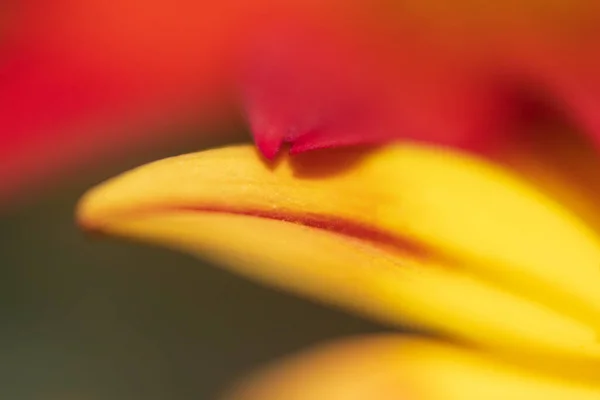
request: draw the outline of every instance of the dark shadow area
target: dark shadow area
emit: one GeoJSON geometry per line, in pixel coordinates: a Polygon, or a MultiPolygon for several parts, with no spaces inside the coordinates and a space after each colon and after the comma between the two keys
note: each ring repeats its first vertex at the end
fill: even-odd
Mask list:
{"type": "Polygon", "coordinates": [[[325,149],[312,151],[295,155],[290,160],[290,164],[294,171],[294,175],[299,178],[308,179],[327,178],[341,173],[355,166],[377,149],[376,145],[368,147],[364,146],[349,146],[333,149],[325,149]]]}

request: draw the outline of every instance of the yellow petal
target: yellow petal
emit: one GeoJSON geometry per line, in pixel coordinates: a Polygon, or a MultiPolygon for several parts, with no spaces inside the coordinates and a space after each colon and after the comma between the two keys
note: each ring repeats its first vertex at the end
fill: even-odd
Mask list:
{"type": "Polygon", "coordinates": [[[519,141],[509,141],[503,146],[498,149],[494,157],[502,163],[519,172],[522,176],[554,197],[582,218],[598,232],[600,228],[600,210],[598,206],[600,202],[600,164],[596,147],[589,139],[579,134],[563,129],[553,128],[533,131],[520,137],[519,141]]]}
{"type": "Polygon", "coordinates": [[[513,175],[482,161],[462,154],[405,144],[376,150],[330,151],[264,164],[251,147],[235,147],[172,158],[141,167],[96,188],[83,198],[79,211],[79,222],[89,229],[138,238],[214,258],[241,274],[290,290],[347,307],[395,324],[411,323],[468,340],[534,352],[549,352],[572,356],[600,356],[597,333],[600,326],[600,249],[595,234],[570,212],[513,175]]]}
{"type": "Polygon", "coordinates": [[[575,378],[565,378],[533,372],[516,363],[504,361],[476,351],[435,342],[389,335],[355,338],[319,347],[313,350],[280,362],[238,383],[223,399],[230,400],[361,400],[369,399],[388,400],[553,400],[600,400],[600,386],[575,378]]]}

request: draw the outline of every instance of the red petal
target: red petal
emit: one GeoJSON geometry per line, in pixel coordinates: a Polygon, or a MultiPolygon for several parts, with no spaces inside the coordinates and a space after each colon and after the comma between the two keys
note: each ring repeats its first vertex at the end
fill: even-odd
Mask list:
{"type": "Polygon", "coordinates": [[[273,2],[266,0],[226,0],[215,2],[192,0],[123,0],[117,1],[27,0],[13,3],[16,12],[4,14],[0,59],[0,159],[0,199],[17,185],[65,171],[97,152],[160,139],[152,123],[172,121],[203,111],[206,116],[224,102],[225,92],[233,86],[230,58],[241,46],[245,51],[234,65],[243,67],[243,98],[256,141],[265,155],[272,157],[286,141],[294,153],[323,147],[382,142],[403,138],[471,147],[489,145],[507,134],[523,114],[522,100],[509,95],[528,85],[546,94],[568,116],[600,142],[600,73],[600,58],[594,50],[600,40],[600,8],[596,0],[565,0],[541,9],[536,2],[509,2],[498,8],[487,7],[487,3],[455,1],[449,9],[443,1],[410,0],[378,7],[361,0],[337,0],[273,2]],[[507,77],[519,86],[504,85],[507,77]]]}
{"type": "Polygon", "coordinates": [[[305,26],[303,30],[292,31],[288,28],[279,28],[256,42],[264,45],[251,51],[245,77],[245,100],[250,123],[258,145],[267,157],[272,157],[283,142],[292,143],[291,151],[296,152],[319,148],[355,144],[387,142],[394,139],[405,138],[455,145],[466,145],[494,134],[499,130],[506,112],[502,97],[493,91],[491,79],[468,63],[455,61],[452,54],[442,54],[429,42],[418,46],[403,39],[401,53],[397,51],[397,44],[371,42],[362,44],[351,38],[342,38],[324,29],[310,30],[305,26]]]}
{"type": "MultiPolygon", "coordinates": [[[[600,40],[600,12],[593,2],[581,0],[570,9],[568,4],[542,12],[530,3],[498,9],[498,13],[477,9],[479,21],[473,21],[470,14],[436,15],[430,3],[424,15],[403,15],[392,9],[396,25],[384,29],[369,23],[359,24],[331,19],[326,24],[312,21],[296,26],[266,26],[261,36],[253,36],[254,45],[244,60],[245,69],[244,81],[246,111],[256,142],[267,157],[273,157],[282,143],[290,143],[292,152],[300,152],[318,148],[409,139],[479,149],[492,146],[499,140],[523,130],[522,124],[532,122],[530,93],[543,93],[548,97],[534,100],[533,108],[556,107],[593,136],[600,139],[600,61],[600,56],[592,50],[600,40]]],[[[418,5],[407,2],[422,12],[418,5]]]]}
{"type": "Polygon", "coordinates": [[[9,2],[10,10],[0,9],[2,19],[0,43],[0,144],[0,201],[20,186],[68,172],[85,161],[97,160],[115,150],[175,139],[173,124],[197,121],[198,116],[211,118],[222,111],[235,82],[231,77],[231,57],[241,38],[267,20],[280,20],[284,11],[289,19],[305,11],[309,14],[319,14],[323,7],[340,0],[291,0],[281,3],[268,0],[223,0],[215,2],[198,0],[25,0],[18,2],[9,2]]]}

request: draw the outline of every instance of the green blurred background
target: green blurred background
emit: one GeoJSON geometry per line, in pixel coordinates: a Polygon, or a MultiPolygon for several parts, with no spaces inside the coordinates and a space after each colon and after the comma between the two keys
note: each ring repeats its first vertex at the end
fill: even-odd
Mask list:
{"type": "Polygon", "coordinates": [[[160,248],[102,238],[87,237],[74,225],[73,210],[78,198],[86,189],[107,178],[142,163],[170,155],[193,151],[224,142],[247,138],[244,132],[218,135],[219,140],[191,139],[176,146],[140,150],[84,168],[71,179],[33,196],[29,196],[11,209],[0,210],[0,304],[2,327],[0,331],[0,399],[66,400],[212,399],[236,378],[267,362],[320,342],[351,334],[383,330],[379,326],[292,296],[261,287],[225,272],[207,262],[160,248]]]}

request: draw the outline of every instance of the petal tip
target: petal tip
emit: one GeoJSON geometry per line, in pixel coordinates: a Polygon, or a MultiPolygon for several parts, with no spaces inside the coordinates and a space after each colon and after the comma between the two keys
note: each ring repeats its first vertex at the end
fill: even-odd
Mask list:
{"type": "Polygon", "coordinates": [[[255,135],[255,142],[258,149],[262,156],[271,161],[274,160],[279,153],[281,149],[283,142],[282,138],[275,137],[272,135],[255,135]]]}

